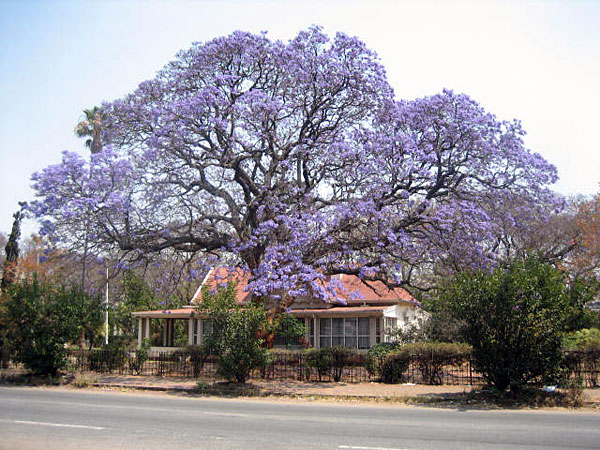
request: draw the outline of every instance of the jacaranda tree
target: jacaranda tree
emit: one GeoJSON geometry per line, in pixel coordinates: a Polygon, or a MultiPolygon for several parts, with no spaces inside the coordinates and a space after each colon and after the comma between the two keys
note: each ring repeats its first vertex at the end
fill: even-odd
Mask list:
{"type": "Polygon", "coordinates": [[[240,31],[182,51],[153,78],[125,97],[102,105],[102,150],[88,161],[73,153],[64,153],[62,162],[32,176],[39,201],[31,206],[48,231],[67,242],[82,236],[83,215],[92,215],[92,238],[98,248],[114,246],[124,251],[141,254],[169,250],[177,252],[228,255],[252,272],[252,292],[280,301],[281,306],[296,295],[309,293],[324,298],[329,295],[318,280],[329,273],[349,273],[399,284],[415,283],[441,260],[468,267],[491,265],[498,259],[497,237],[506,223],[526,228],[520,217],[542,216],[557,203],[547,187],[557,179],[555,168],[524,147],[520,122],[498,120],[467,96],[449,91],[412,101],[396,100],[377,56],[359,40],[340,33],[331,39],[315,26],[287,43],[240,31]],[[497,207],[517,203],[520,209],[497,207]]]}

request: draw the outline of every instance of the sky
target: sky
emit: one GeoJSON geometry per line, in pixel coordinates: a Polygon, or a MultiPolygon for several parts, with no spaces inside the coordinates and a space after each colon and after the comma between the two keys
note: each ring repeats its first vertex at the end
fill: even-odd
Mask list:
{"type": "MultiPolygon", "coordinates": [[[[86,152],[81,139],[76,138],[72,129],[82,117],[82,110],[124,96],[170,61],[178,51],[197,41],[205,41],[237,31],[266,32],[269,37],[286,41],[313,24],[321,25],[330,36],[339,31],[361,38],[380,58],[398,98],[410,99],[435,94],[446,88],[468,94],[500,119],[520,119],[527,133],[525,145],[557,166],[560,178],[554,189],[563,195],[593,195],[600,190],[600,146],[597,136],[600,120],[600,1],[498,1],[487,0],[459,1],[410,1],[346,0],[260,1],[124,0],[118,1],[0,0],[0,231],[8,235],[19,200],[32,200],[31,174],[59,161],[63,150],[86,152]]],[[[36,231],[37,225],[31,220],[23,224],[23,235],[36,231]]]]}

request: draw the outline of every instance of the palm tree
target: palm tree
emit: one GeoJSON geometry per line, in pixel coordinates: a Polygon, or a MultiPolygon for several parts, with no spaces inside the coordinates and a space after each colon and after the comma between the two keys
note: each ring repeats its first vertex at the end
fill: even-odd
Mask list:
{"type": "Polygon", "coordinates": [[[102,112],[100,107],[94,106],[92,109],[83,109],[84,119],[77,124],[75,128],[75,134],[79,137],[88,137],[85,143],[86,147],[89,148],[92,154],[96,154],[102,151],[101,135],[102,127],[102,112]]]}
{"type": "MultiPolygon", "coordinates": [[[[85,146],[90,149],[91,154],[96,154],[102,151],[101,133],[102,129],[102,112],[100,107],[95,106],[92,108],[83,110],[84,117],[75,127],[75,134],[79,137],[89,137],[85,142],[85,146]]],[[[89,250],[89,223],[86,219],[84,245],[82,262],[81,287],[85,292],[86,283],[87,261],[89,250]]],[[[90,177],[91,175],[91,165],[90,167],[90,177]]]]}

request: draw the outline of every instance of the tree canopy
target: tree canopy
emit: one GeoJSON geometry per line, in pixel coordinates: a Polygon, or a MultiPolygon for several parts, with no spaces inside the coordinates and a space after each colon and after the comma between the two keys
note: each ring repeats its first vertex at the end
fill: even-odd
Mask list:
{"type": "Polygon", "coordinates": [[[560,374],[560,364],[563,358],[561,351],[561,341],[566,332],[579,321],[583,314],[583,304],[593,296],[596,289],[580,280],[570,283],[564,273],[550,265],[541,263],[536,257],[525,260],[516,260],[506,267],[500,267],[492,271],[465,272],[458,275],[450,285],[442,291],[440,302],[461,325],[464,339],[472,345],[475,369],[483,374],[486,381],[500,389],[519,389],[533,381],[556,382],[560,374]]]}
{"type": "Polygon", "coordinates": [[[523,129],[518,121],[500,121],[466,95],[450,91],[414,100],[396,99],[379,59],[360,40],[338,32],[332,39],[314,26],[286,43],[241,31],[184,49],[151,80],[143,82],[131,95],[101,105],[102,127],[98,129],[103,147],[88,160],[66,151],[61,162],[32,176],[39,200],[30,205],[46,231],[67,242],[82,238],[84,222],[92,225],[91,238],[98,249],[115,248],[134,254],[168,251],[219,256],[250,269],[253,278],[250,287],[256,295],[280,299],[283,291],[290,297],[309,293],[325,299],[330,295],[319,280],[331,273],[350,273],[395,284],[416,284],[442,260],[459,269],[493,266],[502,255],[502,236],[507,227],[527,229],[531,217],[544,224],[547,212],[560,204],[547,187],[557,180],[556,168],[523,146],[523,129]]]}

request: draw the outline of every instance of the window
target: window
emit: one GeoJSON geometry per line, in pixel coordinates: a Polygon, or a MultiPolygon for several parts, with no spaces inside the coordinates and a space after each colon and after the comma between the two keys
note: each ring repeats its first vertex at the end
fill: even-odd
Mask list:
{"type": "Polygon", "coordinates": [[[198,345],[199,341],[198,342],[198,337],[199,319],[193,319],[193,339],[192,341],[193,345],[198,345]]]}
{"type": "Polygon", "coordinates": [[[311,318],[307,319],[309,323],[309,345],[314,347],[315,343],[315,320],[311,318]]]}
{"type": "Polygon", "coordinates": [[[368,349],[370,342],[370,318],[327,318],[319,320],[320,336],[320,346],[325,347],[342,346],[361,349],[368,349]]]}
{"type": "Polygon", "coordinates": [[[207,336],[212,334],[213,332],[213,324],[211,320],[207,319],[203,319],[202,322],[202,332],[203,336],[207,336]]]}
{"type": "Polygon", "coordinates": [[[390,342],[392,332],[396,330],[398,328],[397,323],[398,322],[397,318],[393,317],[385,317],[384,320],[384,341],[386,342],[390,342]]]}

